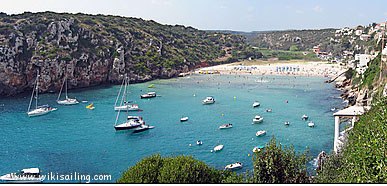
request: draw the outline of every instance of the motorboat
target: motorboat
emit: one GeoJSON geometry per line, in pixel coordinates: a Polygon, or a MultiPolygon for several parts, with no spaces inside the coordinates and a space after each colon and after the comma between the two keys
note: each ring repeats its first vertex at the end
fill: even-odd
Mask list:
{"type": "Polygon", "coordinates": [[[204,143],[200,140],[199,140],[195,143],[198,145],[202,145],[204,143]]]}
{"type": "Polygon", "coordinates": [[[229,124],[224,124],[220,126],[219,125],[219,129],[223,129],[232,128],[233,127],[232,124],[228,123],[229,124]]]}
{"type": "Polygon", "coordinates": [[[139,111],[141,110],[137,104],[132,104],[126,103],[123,105],[119,106],[115,106],[114,109],[116,111],[139,111]]]}
{"type": "Polygon", "coordinates": [[[290,122],[289,121],[285,121],[284,124],[288,126],[289,124],[290,126],[290,122]]]}
{"type": "Polygon", "coordinates": [[[270,109],[266,109],[266,112],[272,112],[272,109],[268,108],[270,109]]]}
{"type": "Polygon", "coordinates": [[[314,127],[315,123],[314,125],[314,121],[313,123],[312,121],[308,123],[309,128],[310,127],[314,127]]]}
{"type": "Polygon", "coordinates": [[[44,115],[56,110],[57,110],[57,108],[53,108],[48,105],[46,105],[38,106],[38,102],[39,84],[39,80],[40,74],[39,76],[39,71],[36,73],[38,74],[36,80],[36,84],[32,92],[32,93],[28,109],[27,114],[30,117],[44,115]],[[32,109],[31,111],[31,107],[33,100],[34,98],[35,100],[35,109],[32,109]]]}
{"type": "Polygon", "coordinates": [[[243,167],[242,163],[238,162],[232,164],[230,164],[226,166],[225,165],[225,170],[234,170],[241,169],[243,167]]]}
{"type": "Polygon", "coordinates": [[[129,120],[121,124],[119,124],[114,126],[115,130],[126,130],[133,129],[139,127],[144,123],[139,121],[133,120],[129,120]]]}
{"type": "Polygon", "coordinates": [[[183,122],[188,121],[189,118],[187,117],[183,117],[179,119],[181,120],[179,121],[183,122]]]}
{"type": "Polygon", "coordinates": [[[156,97],[156,92],[149,92],[140,96],[141,99],[147,98],[151,98],[156,97]]]}
{"type": "Polygon", "coordinates": [[[39,168],[25,168],[27,169],[22,169],[20,172],[7,174],[2,176],[0,176],[0,180],[4,181],[8,183],[39,183],[43,181],[44,179],[44,178],[41,174],[40,176],[40,172],[39,168]]]}
{"type": "Polygon", "coordinates": [[[257,130],[256,135],[257,137],[261,136],[266,135],[266,131],[262,130],[258,131],[257,130]]]}
{"type": "Polygon", "coordinates": [[[307,120],[308,118],[308,116],[304,114],[302,117],[302,120],[307,120]]]}
{"type": "Polygon", "coordinates": [[[204,100],[202,100],[203,105],[204,104],[211,104],[215,103],[215,99],[211,96],[206,97],[204,100]]]}
{"type": "Polygon", "coordinates": [[[213,150],[216,152],[219,151],[223,149],[224,145],[218,145],[216,146],[215,146],[213,150]]]}
{"type": "Polygon", "coordinates": [[[254,147],[252,151],[255,152],[259,152],[265,147],[263,146],[257,146],[255,147],[254,147]]]}
{"type": "Polygon", "coordinates": [[[74,105],[80,103],[76,100],[78,99],[73,98],[69,98],[67,92],[68,92],[67,89],[68,91],[67,82],[67,76],[65,76],[62,86],[57,99],[57,103],[63,105],[74,105]],[[61,96],[62,90],[64,86],[65,84],[65,99],[63,100],[59,100],[61,96]]]}
{"type": "Polygon", "coordinates": [[[253,104],[253,108],[261,106],[259,105],[261,104],[257,101],[256,100],[253,104]]]}
{"type": "Polygon", "coordinates": [[[155,126],[151,126],[143,124],[144,125],[141,125],[134,130],[133,133],[138,133],[146,131],[150,129],[153,129],[154,127],[155,126]]]}
{"type": "Polygon", "coordinates": [[[256,115],[253,119],[253,124],[255,124],[263,122],[263,117],[262,117],[258,115],[256,115]]]}

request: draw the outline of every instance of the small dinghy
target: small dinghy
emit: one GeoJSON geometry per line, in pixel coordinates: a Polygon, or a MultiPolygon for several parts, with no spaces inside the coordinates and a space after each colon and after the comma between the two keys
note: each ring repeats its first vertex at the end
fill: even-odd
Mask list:
{"type": "Polygon", "coordinates": [[[256,115],[253,120],[253,124],[255,124],[263,122],[263,117],[262,117],[258,115],[256,115]]]}
{"type": "Polygon", "coordinates": [[[202,145],[204,143],[200,140],[199,140],[195,143],[198,145],[202,145]]]}
{"type": "Polygon", "coordinates": [[[213,150],[216,152],[219,151],[223,149],[224,145],[219,145],[215,147],[214,148],[213,150]]]}
{"type": "Polygon", "coordinates": [[[260,105],[261,104],[257,101],[256,100],[253,104],[253,108],[259,107],[260,105]]]}
{"type": "Polygon", "coordinates": [[[310,127],[314,127],[315,126],[314,121],[313,123],[312,121],[308,123],[309,128],[310,127]]]}
{"type": "Polygon", "coordinates": [[[179,120],[182,122],[188,121],[188,117],[183,117],[179,120]]]}
{"type": "Polygon", "coordinates": [[[138,133],[146,131],[150,129],[153,129],[154,127],[155,126],[144,125],[140,125],[140,126],[136,128],[133,132],[134,133],[138,133]]]}
{"type": "Polygon", "coordinates": [[[287,126],[291,125],[290,124],[290,123],[291,122],[287,121],[283,123],[287,126]]]}
{"type": "Polygon", "coordinates": [[[308,116],[304,114],[302,117],[302,120],[307,120],[308,118],[308,116]]]}
{"type": "Polygon", "coordinates": [[[272,112],[272,110],[273,109],[270,108],[266,109],[266,112],[272,112]]]}
{"type": "Polygon", "coordinates": [[[229,124],[224,124],[219,127],[219,129],[226,129],[234,127],[231,125],[233,124],[227,123],[229,124]]]}
{"type": "Polygon", "coordinates": [[[266,131],[262,130],[261,131],[257,131],[256,136],[259,137],[265,135],[266,135],[266,131]]]}
{"type": "Polygon", "coordinates": [[[243,167],[242,163],[238,162],[232,164],[230,164],[226,166],[225,165],[225,170],[234,170],[241,169],[243,167]]]}

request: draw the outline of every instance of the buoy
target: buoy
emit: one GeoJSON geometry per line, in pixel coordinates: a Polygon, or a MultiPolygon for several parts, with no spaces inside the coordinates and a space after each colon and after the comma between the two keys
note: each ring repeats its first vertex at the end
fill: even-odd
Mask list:
{"type": "Polygon", "coordinates": [[[224,116],[223,112],[221,115],[224,116]]]}
{"type": "Polygon", "coordinates": [[[234,100],[236,100],[236,96],[234,96],[234,100]]]}
{"type": "Polygon", "coordinates": [[[212,153],[213,151],[214,150],[209,151],[212,153]]]}
{"type": "Polygon", "coordinates": [[[247,155],[250,156],[250,154],[247,155]]]}
{"type": "Polygon", "coordinates": [[[197,95],[193,94],[194,97],[197,95]]]}
{"type": "Polygon", "coordinates": [[[192,146],[192,144],[189,144],[189,146],[192,146]]]}

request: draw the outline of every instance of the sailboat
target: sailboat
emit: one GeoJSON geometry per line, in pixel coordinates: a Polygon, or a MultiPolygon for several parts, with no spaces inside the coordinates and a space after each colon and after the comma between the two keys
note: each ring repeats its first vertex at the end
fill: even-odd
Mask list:
{"type": "Polygon", "coordinates": [[[34,89],[33,89],[29,105],[27,113],[29,117],[38,116],[46,114],[53,111],[57,110],[57,108],[53,108],[48,105],[44,105],[38,106],[38,99],[39,85],[39,81],[38,81],[40,76],[38,71],[37,75],[36,82],[34,89]],[[35,105],[35,109],[31,110],[31,106],[33,101],[34,98],[36,100],[35,105]]]}
{"type": "Polygon", "coordinates": [[[63,105],[74,105],[80,103],[74,98],[69,98],[67,94],[68,91],[66,90],[68,89],[67,84],[67,75],[66,75],[64,80],[59,94],[57,99],[57,103],[63,105]],[[65,86],[65,99],[63,100],[59,100],[61,95],[62,91],[64,84],[65,86]]]}
{"type": "MultiPolygon", "coordinates": [[[[126,102],[128,84],[124,82],[128,81],[128,80],[127,76],[124,80],[123,84],[124,84],[124,86],[122,98],[120,104],[120,106],[115,106],[115,111],[117,107],[121,109],[116,110],[118,111],[116,118],[116,120],[114,126],[115,130],[126,130],[136,128],[141,126],[145,122],[140,117],[136,119],[134,119],[131,117],[129,117],[129,107],[126,107],[127,116],[127,120],[124,123],[118,124],[119,116],[121,111],[125,109],[123,109],[124,107],[122,106],[126,106],[127,100],[126,102]]],[[[117,103],[118,98],[121,93],[121,91],[122,87],[121,86],[119,94],[117,98],[116,103],[117,103]]]]}
{"type": "Polygon", "coordinates": [[[129,84],[129,80],[127,76],[123,81],[121,85],[120,89],[115,102],[114,110],[117,111],[122,111],[120,110],[129,111],[139,111],[141,110],[138,106],[137,104],[130,104],[128,101],[124,100],[127,95],[126,92],[126,90],[129,84]],[[118,107],[117,104],[121,94],[122,90],[123,86],[125,90],[122,96],[121,101],[121,103],[118,107]]]}

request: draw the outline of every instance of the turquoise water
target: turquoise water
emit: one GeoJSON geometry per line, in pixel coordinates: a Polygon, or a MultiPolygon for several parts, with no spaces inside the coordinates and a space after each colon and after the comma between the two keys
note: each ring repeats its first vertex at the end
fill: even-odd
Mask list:
{"type": "MultiPolygon", "coordinates": [[[[322,150],[329,151],[333,149],[334,120],[330,107],[342,107],[342,100],[337,98],[341,94],[332,85],[323,83],[325,78],[307,77],[285,77],[271,76],[263,78],[269,83],[256,82],[262,78],[258,76],[210,75],[193,76],[166,80],[157,80],[146,83],[130,85],[130,99],[137,103],[144,111],[130,113],[143,116],[146,123],[157,127],[143,133],[133,134],[129,131],[116,132],[113,127],[116,115],[113,106],[120,86],[100,87],[84,90],[70,90],[69,95],[81,101],[86,100],[95,104],[95,110],[89,110],[84,107],[89,103],[82,103],[72,106],[62,106],[55,104],[57,94],[44,94],[40,96],[40,104],[51,104],[59,109],[44,116],[29,118],[26,113],[30,97],[28,94],[11,98],[0,98],[0,141],[2,148],[0,155],[0,175],[29,167],[40,167],[44,173],[53,172],[60,174],[69,174],[74,172],[88,174],[111,174],[113,178],[110,182],[115,182],[127,168],[146,156],[157,153],[164,155],[191,155],[218,169],[223,169],[225,165],[239,161],[246,165],[239,172],[252,169],[251,153],[254,146],[265,145],[273,135],[284,145],[293,145],[297,151],[303,151],[308,147],[314,157],[322,150]],[[140,95],[148,91],[155,91],[161,96],[151,99],[140,99],[140,95]],[[200,101],[207,96],[214,96],[217,102],[212,105],[202,105],[200,101]],[[315,124],[314,128],[307,127],[307,122],[301,120],[302,114],[307,114],[315,124]],[[252,119],[257,113],[265,118],[263,123],[252,125],[252,119]],[[219,143],[224,145],[222,152],[212,153],[209,151],[219,143]],[[219,126],[225,123],[233,123],[232,129],[218,130],[219,126]],[[257,130],[267,130],[267,136],[255,137],[257,130]],[[252,108],[253,100],[258,100],[262,105],[258,108],[252,108]],[[189,117],[189,121],[181,124],[179,120],[183,115],[189,117]],[[195,142],[199,139],[203,141],[203,146],[196,146],[195,142]],[[269,113],[265,112],[265,108],[272,108],[273,112],[269,113]],[[284,126],[284,121],[290,121],[290,126],[284,126]],[[153,83],[155,88],[146,88],[153,83]]],[[[121,122],[126,114],[121,114],[121,122]]]]}

